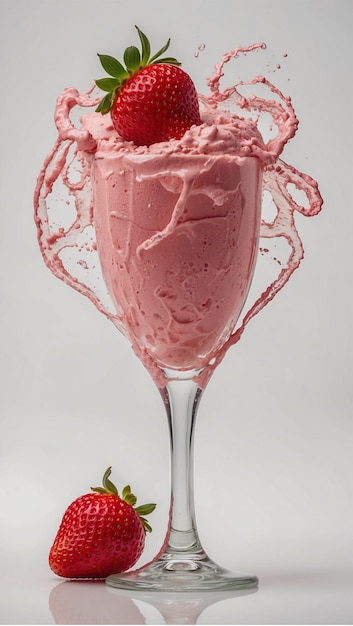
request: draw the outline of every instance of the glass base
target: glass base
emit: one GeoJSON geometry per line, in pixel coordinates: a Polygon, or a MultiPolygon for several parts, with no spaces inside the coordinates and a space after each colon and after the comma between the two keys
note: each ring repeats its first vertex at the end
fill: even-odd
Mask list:
{"type": "Polygon", "coordinates": [[[169,555],[161,558],[150,564],[138,570],[108,576],[106,580],[107,585],[116,588],[134,591],[179,592],[226,591],[256,588],[259,584],[256,576],[240,572],[232,572],[218,566],[206,556],[202,558],[173,557],[169,555]]]}

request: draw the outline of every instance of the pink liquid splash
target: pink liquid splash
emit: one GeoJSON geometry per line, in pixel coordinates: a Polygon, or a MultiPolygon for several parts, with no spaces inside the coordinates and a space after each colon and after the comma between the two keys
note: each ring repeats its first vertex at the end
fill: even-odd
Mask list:
{"type": "MultiPolygon", "coordinates": [[[[263,76],[258,76],[246,81],[240,81],[222,91],[220,85],[227,64],[241,55],[246,55],[265,48],[265,44],[255,44],[246,48],[237,48],[224,55],[208,82],[209,95],[200,95],[200,103],[207,109],[223,111],[257,126],[265,138],[262,126],[265,120],[270,135],[264,148],[249,143],[249,154],[256,156],[256,150],[263,164],[263,187],[264,207],[268,202],[273,213],[270,218],[263,215],[260,232],[260,256],[272,259],[271,244],[281,241],[286,243],[286,253],[276,260],[278,272],[243,314],[228,339],[212,356],[207,366],[194,377],[200,387],[204,387],[230,347],[238,342],[250,320],[260,312],[284,286],[303,260],[304,250],[295,222],[295,213],[310,217],[318,214],[322,206],[322,200],[316,181],[283,161],[279,156],[288,142],[296,133],[298,122],[290,98],[283,95],[279,89],[263,76]],[[302,205],[295,200],[298,191],[304,198],[302,205]],[[251,93],[247,96],[242,92],[250,89],[251,93]]],[[[75,112],[80,113],[97,105],[100,99],[93,96],[93,89],[81,95],[74,89],[68,89],[58,98],[55,117],[59,135],[54,147],[46,159],[38,179],[35,194],[35,218],[38,230],[38,240],[45,263],[54,275],[85,296],[125,335],[124,323],[111,302],[101,272],[96,243],[93,219],[93,202],[90,157],[96,151],[96,141],[88,131],[76,127],[71,119],[75,112]]],[[[139,357],[150,372],[158,386],[163,386],[163,374],[148,354],[133,346],[139,357]]]]}

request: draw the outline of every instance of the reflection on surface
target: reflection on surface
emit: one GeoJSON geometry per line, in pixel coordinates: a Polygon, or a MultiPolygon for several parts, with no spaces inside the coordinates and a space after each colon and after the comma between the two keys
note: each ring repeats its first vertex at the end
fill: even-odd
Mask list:
{"type": "Polygon", "coordinates": [[[146,624],[145,619],[136,604],[128,597],[121,595],[108,593],[105,581],[67,581],[59,584],[51,590],[49,598],[49,607],[56,624],[146,624]]]}
{"type": "Polygon", "coordinates": [[[142,612],[141,604],[146,603],[154,607],[160,612],[165,624],[196,624],[198,618],[206,608],[218,602],[229,599],[256,593],[257,589],[227,592],[181,593],[159,593],[127,592],[109,587],[102,581],[67,581],[59,584],[52,589],[49,598],[49,607],[56,624],[145,624],[146,620],[142,612]]]}
{"type": "MultiPolygon", "coordinates": [[[[147,603],[158,609],[162,616],[165,624],[196,624],[199,617],[206,608],[223,600],[252,594],[258,592],[256,588],[239,591],[206,591],[202,593],[171,593],[157,592],[148,593],[139,592],[132,595],[133,591],[129,596],[147,603]]],[[[115,589],[110,589],[111,593],[121,595],[122,591],[115,589]]]]}

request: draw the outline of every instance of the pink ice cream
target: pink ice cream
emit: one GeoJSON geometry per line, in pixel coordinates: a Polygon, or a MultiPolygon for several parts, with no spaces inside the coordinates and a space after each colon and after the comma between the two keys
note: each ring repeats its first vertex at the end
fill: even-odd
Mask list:
{"type": "Polygon", "coordinates": [[[206,364],[224,341],[228,338],[245,300],[252,275],[258,247],[261,207],[261,166],[258,159],[219,156],[181,155],[144,157],[113,155],[105,159],[96,158],[94,165],[94,216],[99,256],[105,281],[118,311],[124,318],[124,326],[132,344],[146,350],[161,367],[182,369],[199,368],[206,364]]]}
{"type": "MultiPolygon", "coordinates": [[[[240,95],[238,85],[221,92],[220,81],[225,63],[240,54],[264,46],[257,44],[246,49],[233,51],[224,57],[209,81],[210,96],[200,96],[202,125],[192,127],[182,139],[140,148],[123,141],[114,131],[109,117],[93,112],[82,117],[80,129],[74,128],[70,118],[71,108],[93,106],[98,102],[89,94],[79,94],[75,89],[67,89],[57,101],[56,119],[60,139],[44,165],[36,190],[36,216],[42,253],[49,267],[55,274],[86,295],[127,335],[134,349],[159,385],[163,384],[163,368],[183,370],[196,369],[199,386],[204,385],[230,345],[238,340],[247,322],[281,289],[300,262],[303,252],[293,219],[294,210],[311,216],[320,210],[322,201],[315,182],[278,159],[287,141],[296,133],[297,121],[291,102],[263,77],[257,77],[247,84],[264,84],[277,99],[252,96],[247,99],[240,95]],[[250,286],[261,237],[285,237],[292,250],[287,265],[245,316],[241,327],[234,332],[250,286]],[[97,248],[103,277],[113,303],[113,309],[108,309],[94,287],[90,287],[68,269],[64,261],[65,251],[76,247],[94,254],[97,248]],[[74,200],[75,214],[71,227],[60,225],[51,216],[48,200],[59,177],[74,200]],[[261,222],[261,201],[263,189],[269,191],[277,208],[277,216],[271,223],[261,222]],[[258,120],[263,112],[271,115],[277,134],[265,143],[258,129],[258,120]],[[304,191],[309,201],[309,209],[298,206],[288,191],[289,182],[304,191]],[[79,169],[79,177],[71,176],[72,162],[79,169]],[[85,243],[78,244],[78,234],[88,234],[85,243]]],[[[88,261],[81,258],[76,264],[89,269],[88,261]]]]}

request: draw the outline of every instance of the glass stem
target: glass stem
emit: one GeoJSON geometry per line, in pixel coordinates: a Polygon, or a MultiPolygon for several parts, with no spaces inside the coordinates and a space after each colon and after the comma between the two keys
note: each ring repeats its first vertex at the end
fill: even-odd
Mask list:
{"type": "Polygon", "coordinates": [[[194,504],[194,473],[193,469],[194,455],[194,444],[195,420],[202,391],[193,380],[187,379],[170,380],[161,391],[166,409],[170,433],[171,451],[171,500],[170,531],[167,551],[175,553],[199,553],[201,558],[202,548],[197,534],[194,504]]]}

